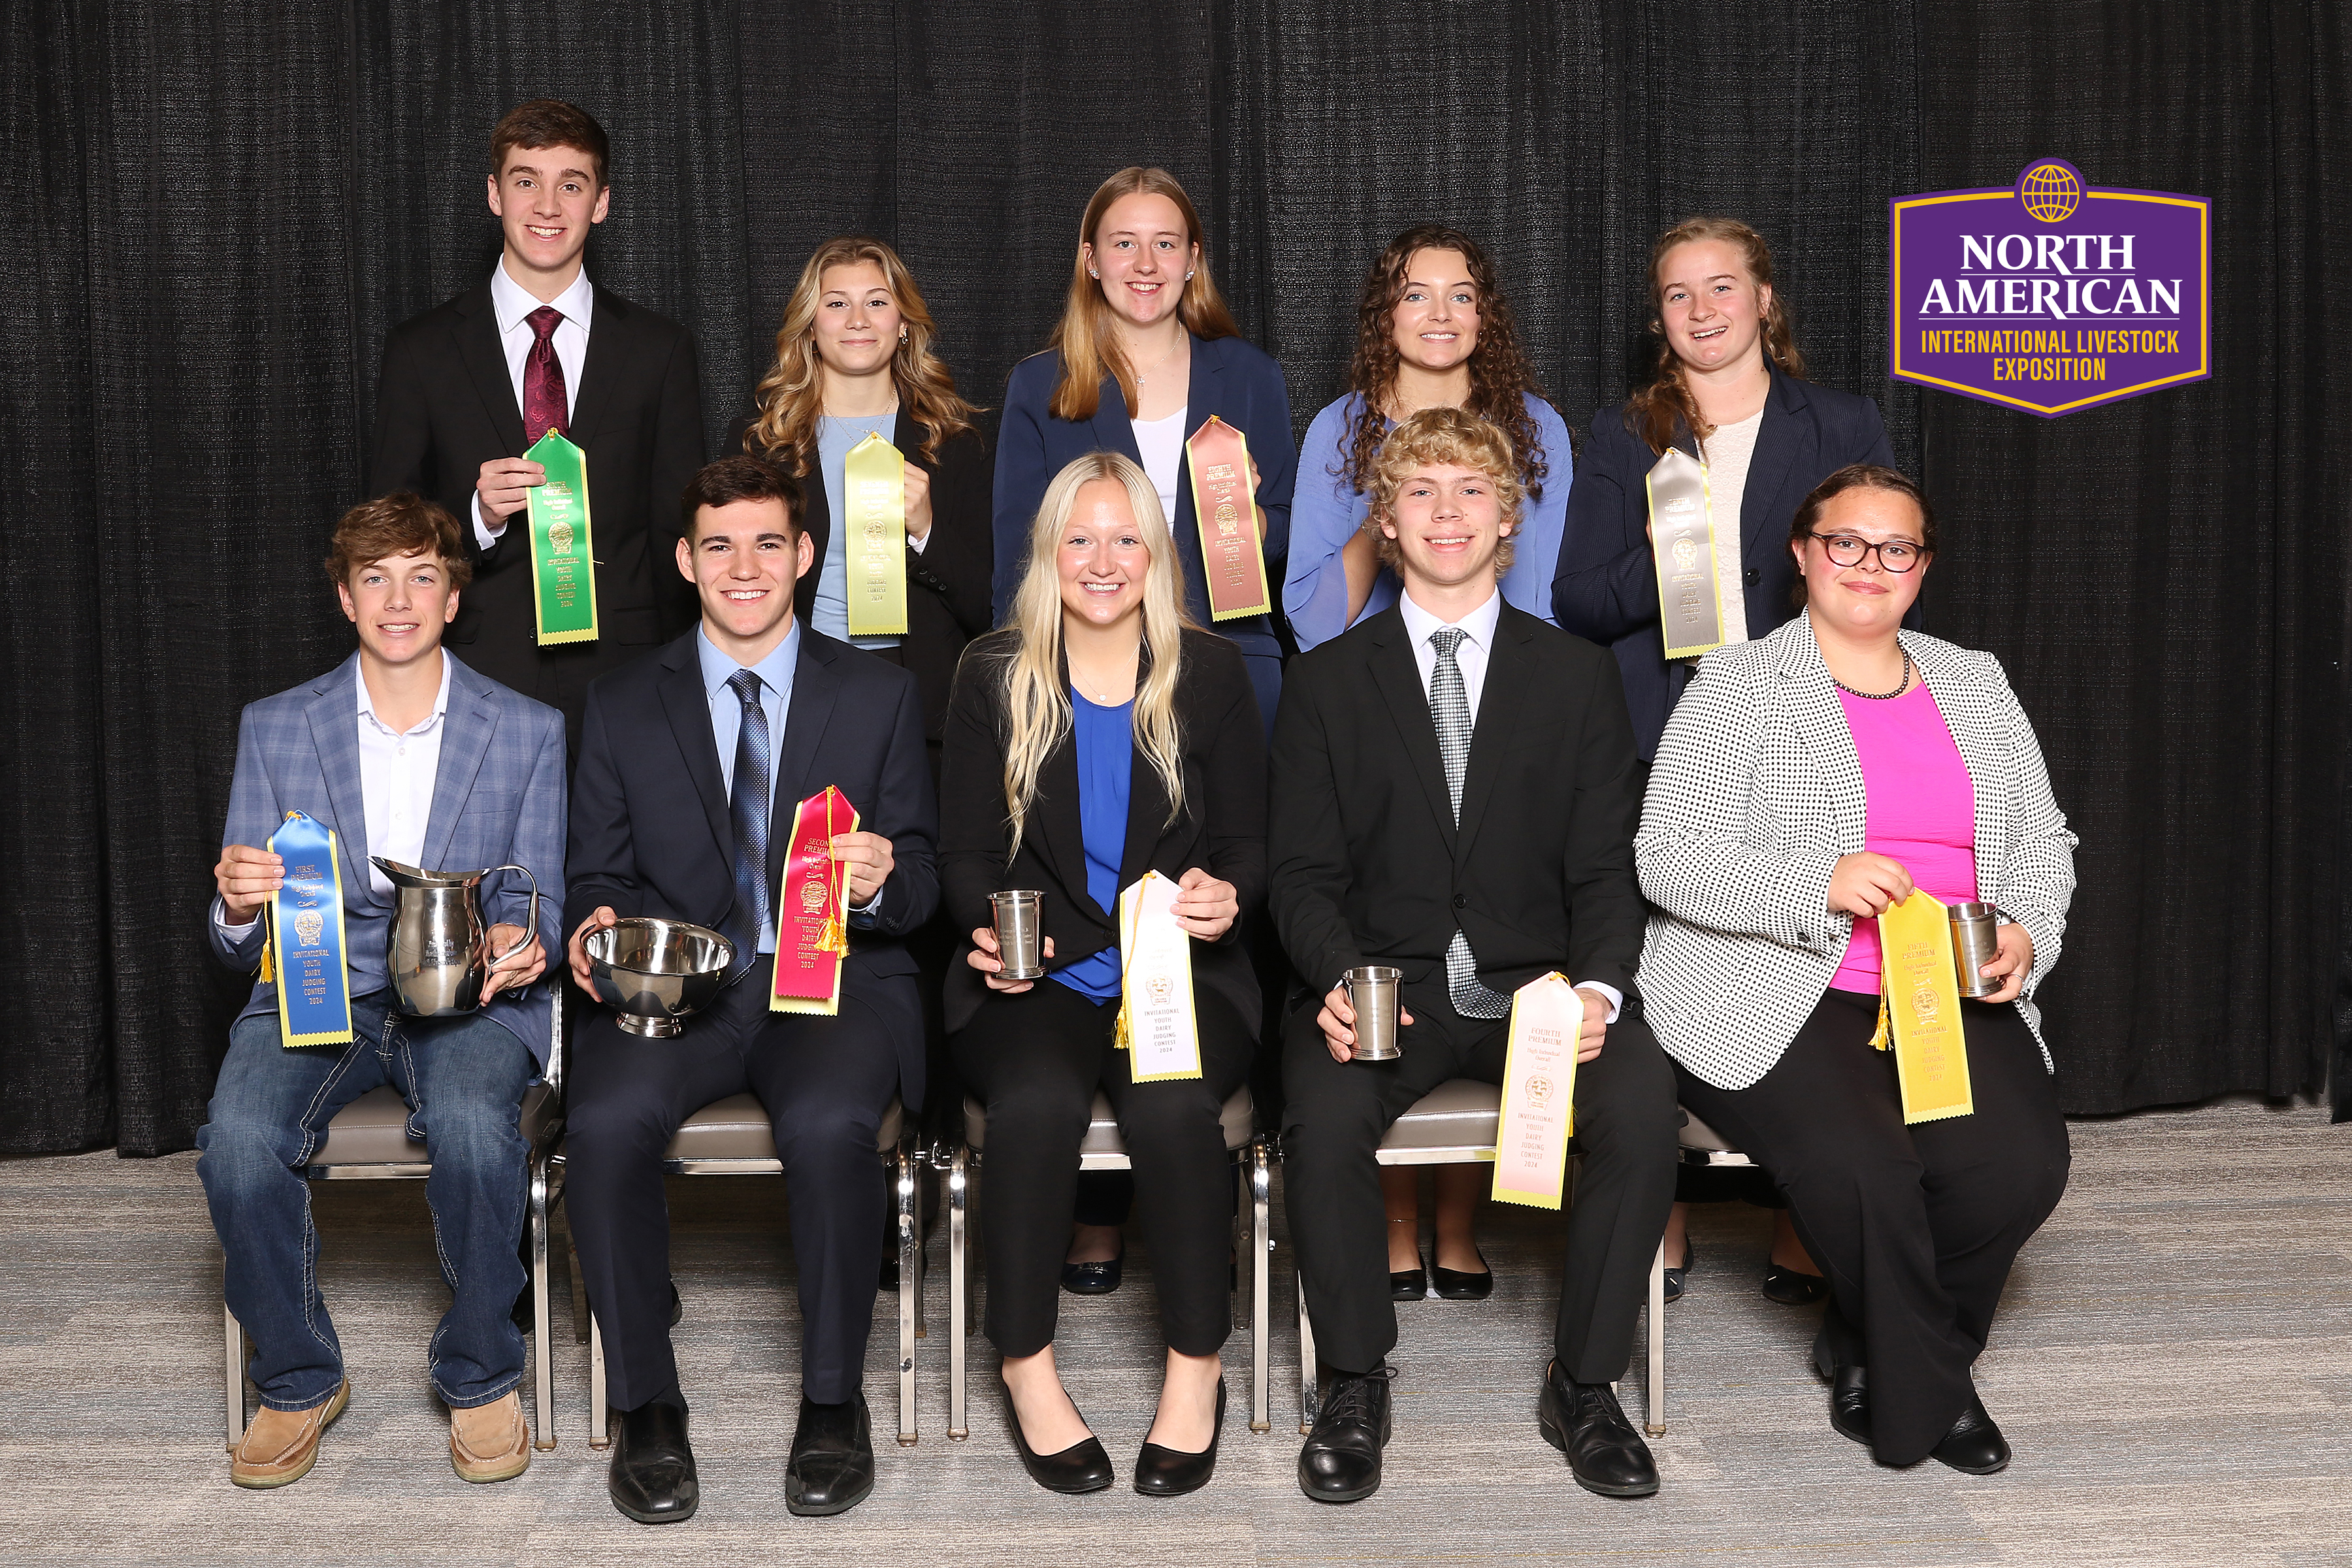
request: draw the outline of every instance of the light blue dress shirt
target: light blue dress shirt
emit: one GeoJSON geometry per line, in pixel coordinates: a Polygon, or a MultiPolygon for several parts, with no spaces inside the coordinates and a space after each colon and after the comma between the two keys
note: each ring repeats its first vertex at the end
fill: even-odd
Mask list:
{"type": "MultiPolygon", "coordinates": [[[[728,682],[743,666],[715,647],[703,628],[697,628],[697,649],[716,743],[721,777],[730,799],[741,724],[741,702],[728,682]]],[[[761,705],[767,721],[771,761],[766,816],[772,824],[775,763],[782,755],[786,720],[802,638],[801,623],[795,618],[782,641],[763,659],[750,668],[761,680],[761,705]]],[[[776,927],[772,920],[761,933],[758,952],[772,955],[776,950],[776,927]]]]}

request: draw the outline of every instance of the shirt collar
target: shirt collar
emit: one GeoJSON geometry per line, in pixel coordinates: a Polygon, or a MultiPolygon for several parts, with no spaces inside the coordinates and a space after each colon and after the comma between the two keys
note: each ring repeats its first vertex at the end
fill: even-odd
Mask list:
{"type": "MultiPolygon", "coordinates": [[[[782,694],[791,690],[802,637],[802,621],[796,615],[784,638],[761,662],[750,667],[766,686],[782,694]]],[[[698,626],[696,634],[697,650],[707,697],[714,700],[727,689],[727,682],[742,666],[710,642],[706,629],[698,626]]]]}
{"type": "MultiPolygon", "coordinates": [[[[490,287],[491,299],[500,336],[514,331],[541,303],[509,274],[501,260],[494,266],[490,287]]],[[[568,288],[551,304],[584,333],[589,330],[593,317],[593,290],[583,268],[568,288]]]]}
{"type": "Polygon", "coordinates": [[[1449,623],[1461,628],[1469,640],[1483,649],[1491,650],[1502,605],[1499,584],[1486,602],[1454,623],[1444,622],[1418,605],[1407,590],[1399,594],[1398,606],[1409,635],[1416,646],[1425,644],[1433,632],[1449,623]]]}
{"type": "MultiPolygon", "coordinates": [[[[405,733],[415,735],[430,731],[445,716],[449,699],[453,661],[444,648],[441,652],[442,676],[431,715],[405,733]]],[[[363,674],[355,666],[353,673],[357,695],[356,712],[388,735],[396,733],[375,712],[363,674]]]]}

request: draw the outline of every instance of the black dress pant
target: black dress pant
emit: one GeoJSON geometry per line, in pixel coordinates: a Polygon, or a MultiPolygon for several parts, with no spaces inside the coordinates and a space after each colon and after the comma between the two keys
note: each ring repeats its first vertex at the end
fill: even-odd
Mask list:
{"type": "Polygon", "coordinates": [[[661,1161],[679,1124],[702,1106],[748,1089],[769,1114],[783,1170],[803,1328],[802,1393],[817,1403],[840,1403],[859,1393],[880,1260],[887,1182],[877,1146],[881,1121],[899,1086],[898,1042],[920,1029],[920,1005],[911,976],[847,984],[835,1018],[769,1013],[773,959],[764,957],[671,1039],[625,1034],[601,1006],[579,1026],[568,1099],[566,1206],[590,1300],[604,1339],[612,1407],[626,1411],[677,1393],[677,1377],[669,1332],[669,1227],[661,1161]]]}
{"type": "Polygon", "coordinates": [[[1894,1465],[1922,1460],[1974,1398],[1970,1366],[1985,1346],[1994,1311],[2018,1251],[2058,1204],[2070,1164],[2067,1132],[2042,1054],[2014,1005],[1962,1004],[1974,1113],[1911,1126],[1904,1125],[1894,1055],[1871,1049],[1878,1001],[1874,996],[1830,990],[1773,1068],[1748,1089],[1723,1090],[1678,1068],[1683,1103],[1778,1177],[1799,1235],[1832,1285],[1817,1355],[1825,1373],[1843,1364],[1867,1367],[1874,1456],[1894,1465]]]}
{"type": "MultiPolygon", "coordinates": [[[[1335,1060],[1316,1022],[1321,998],[1309,998],[1287,1021],[1285,1044],[1284,1182],[1287,1218],[1321,1361],[1340,1373],[1370,1372],[1395,1346],[1398,1326],[1389,1291],[1385,1215],[1375,1151],[1390,1125],[1424,1094],[1453,1078],[1500,1083],[1507,1049],[1507,1020],[1465,1019],[1452,1010],[1441,966],[1427,982],[1406,986],[1401,1000],[1415,1022],[1399,1029],[1402,1057],[1387,1063],[1335,1060]]],[[[1638,1001],[1629,997],[1599,1057],[1577,1068],[1574,1090],[1574,1143],[1583,1159],[1568,1219],[1568,1242],[1554,1351],[1567,1375],[1584,1384],[1613,1381],[1625,1372],[1650,1271],[1674,1196],[1678,1153],[1674,1072],[1642,1017],[1638,1001]]]]}
{"type": "Polygon", "coordinates": [[[1131,1055],[1115,1047],[1116,1002],[1099,1003],[1048,978],[1018,994],[991,993],[950,1045],[964,1081],[987,1108],[988,1124],[979,1203],[983,1253],[988,1274],[986,1332],[1005,1357],[1031,1356],[1053,1342],[1060,1282],[1078,1190],[1078,1154],[1097,1087],[1110,1099],[1133,1167],[1136,1214],[1151,1256],[1162,1331],[1169,1347],[1185,1355],[1208,1355],[1222,1347],[1231,1326],[1228,1277],[1235,1182],[1219,1117],[1223,1104],[1246,1079],[1255,1048],[1254,1025],[1213,994],[1194,992],[1202,1078],[1137,1084],[1130,1079],[1131,1055]]]}

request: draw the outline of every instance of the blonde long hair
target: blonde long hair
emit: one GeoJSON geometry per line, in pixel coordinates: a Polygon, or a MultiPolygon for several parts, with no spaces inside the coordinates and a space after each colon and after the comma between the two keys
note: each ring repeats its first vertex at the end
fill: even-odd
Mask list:
{"type": "Polygon", "coordinates": [[[1182,732],[1175,700],[1182,661],[1182,633],[1197,627],[1186,609],[1182,568],[1153,483],[1138,464],[1120,454],[1098,450],[1071,461],[1050,482],[1032,526],[1027,568],[1013,597],[1009,624],[1019,632],[1017,643],[1003,662],[1002,679],[1008,721],[1003,781],[1011,832],[1006,858],[1016,856],[1045,762],[1072,730],[1074,719],[1066,670],[1058,551],[1084,485],[1107,479],[1121,485],[1150,556],[1142,598],[1143,627],[1133,720],[1135,742],[1157,775],[1170,804],[1169,826],[1176,823],[1183,810],[1182,732]]]}
{"type": "Polygon", "coordinates": [[[1108,207],[1122,197],[1141,193],[1165,196],[1179,208],[1190,240],[1202,247],[1181,292],[1177,314],[1190,332],[1204,340],[1240,336],[1240,331],[1210,274],[1209,258],[1196,210],[1175,176],[1158,167],[1130,166],[1115,173],[1097,189],[1085,209],[1064,313],[1050,339],[1050,347],[1060,352],[1063,373],[1048,405],[1053,416],[1070,421],[1091,420],[1099,408],[1101,377],[1108,372],[1117,379],[1130,420],[1140,406],[1134,371],[1117,342],[1115,315],[1104,295],[1102,284],[1088,272],[1085,247],[1093,243],[1108,207]]]}
{"type": "Polygon", "coordinates": [[[932,349],[936,326],[911,273],[891,246],[869,237],[845,237],[824,241],[810,257],[787,302],[775,343],[776,359],[753,394],[757,416],[745,433],[745,451],[781,461],[796,477],[806,477],[814,459],[816,422],[822,412],[823,384],[814,328],[826,268],[866,261],[878,266],[899,312],[906,337],[894,350],[890,371],[903,408],[927,432],[919,448],[925,461],[936,462],[944,441],[971,427],[976,408],[957,393],[951,373],[932,349]]]}

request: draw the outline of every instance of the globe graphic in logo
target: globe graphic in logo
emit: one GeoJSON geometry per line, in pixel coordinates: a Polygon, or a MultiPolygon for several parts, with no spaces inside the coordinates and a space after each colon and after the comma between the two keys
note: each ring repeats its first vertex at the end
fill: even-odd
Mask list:
{"type": "Polygon", "coordinates": [[[2083,193],[2081,183],[2073,170],[2057,162],[2044,162],[2029,168],[2021,178],[2019,195],[2031,216],[2043,223],[2058,223],[2071,216],[2079,205],[2083,193]]]}

